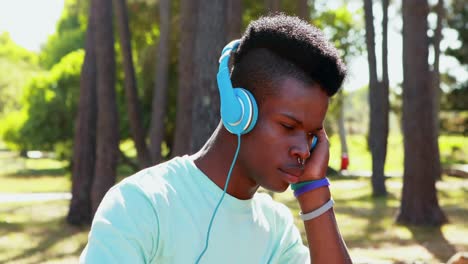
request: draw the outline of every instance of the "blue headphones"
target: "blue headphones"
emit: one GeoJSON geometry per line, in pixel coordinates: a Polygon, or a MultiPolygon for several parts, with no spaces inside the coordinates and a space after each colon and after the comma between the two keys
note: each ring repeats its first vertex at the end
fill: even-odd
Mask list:
{"type": "Polygon", "coordinates": [[[241,88],[233,88],[230,78],[229,67],[228,65],[231,52],[235,50],[240,44],[240,40],[234,40],[223,48],[219,62],[220,63],[217,75],[217,81],[220,94],[220,106],[221,118],[224,126],[230,133],[240,135],[250,132],[252,130],[256,123],[258,115],[258,109],[256,101],[253,95],[248,90],[241,88]]]}

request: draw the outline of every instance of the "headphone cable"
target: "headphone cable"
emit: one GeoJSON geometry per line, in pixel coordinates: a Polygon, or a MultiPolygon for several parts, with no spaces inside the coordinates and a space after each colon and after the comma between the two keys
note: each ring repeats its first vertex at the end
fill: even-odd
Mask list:
{"type": "Polygon", "coordinates": [[[227,190],[231,175],[235,162],[236,162],[239,151],[240,150],[241,136],[240,134],[237,134],[238,139],[238,143],[236,151],[232,162],[229,170],[224,188],[223,193],[214,210],[209,224],[207,233],[206,238],[205,246],[203,250],[197,259],[195,263],[198,264],[208,248],[210,234],[213,222],[215,217],[217,213],[217,211],[220,205],[223,200],[227,190]]]}

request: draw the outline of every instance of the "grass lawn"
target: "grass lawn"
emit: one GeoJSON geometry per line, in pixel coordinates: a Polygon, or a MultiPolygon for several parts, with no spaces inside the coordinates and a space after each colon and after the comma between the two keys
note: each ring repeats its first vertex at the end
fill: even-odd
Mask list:
{"type": "MultiPolygon", "coordinates": [[[[332,177],[332,192],[336,202],[335,210],[339,226],[355,263],[443,263],[456,252],[468,250],[468,180],[444,176],[437,184],[439,203],[451,222],[440,228],[407,227],[396,225],[393,221],[399,207],[402,178],[392,178],[385,182],[390,194],[388,198],[371,199],[370,178],[332,177]]],[[[51,201],[45,202],[0,203],[0,263],[75,263],[86,242],[89,229],[70,227],[64,220],[68,210],[68,201],[51,201]]],[[[68,192],[70,188],[70,177],[65,169],[68,163],[49,159],[24,159],[2,147],[0,141],[0,193],[43,192],[68,192]]],[[[468,143],[463,137],[452,137],[442,136],[439,140],[443,164],[467,163],[468,143]]],[[[369,171],[371,167],[371,159],[366,149],[365,136],[352,136],[348,138],[351,159],[350,171],[369,171]]],[[[402,172],[402,142],[399,136],[390,136],[386,172],[402,172]]],[[[289,206],[296,218],[296,222],[306,242],[302,221],[297,217],[299,209],[291,191],[275,195],[275,199],[289,206]]],[[[339,143],[337,137],[331,136],[331,166],[335,168],[339,167],[339,143]]],[[[135,149],[127,142],[121,146],[128,156],[135,149]]],[[[121,167],[119,175],[128,175],[132,173],[127,169],[121,167]]]]}
{"type": "MultiPolygon", "coordinates": [[[[388,198],[381,198],[375,199],[371,198],[370,179],[364,178],[332,178],[332,194],[336,202],[335,209],[338,224],[352,256],[356,263],[373,263],[377,260],[387,263],[444,263],[455,253],[461,251],[468,251],[468,226],[466,222],[468,218],[468,179],[462,179],[451,177],[445,177],[437,184],[439,203],[451,222],[440,228],[430,227],[409,227],[398,225],[393,221],[399,208],[402,183],[402,178],[394,178],[387,180],[386,184],[390,194],[388,198]]],[[[296,216],[299,211],[295,198],[289,193],[275,195],[275,198],[287,204],[296,216]]],[[[296,223],[300,228],[305,242],[305,235],[301,220],[296,217],[296,223]]]]}
{"type": "MultiPolygon", "coordinates": [[[[448,135],[441,135],[439,138],[439,146],[441,162],[444,167],[454,164],[468,164],[468,139],[462,136],[448,135]]],[[[365,135],[348,135],[347,139],[349,160],[349,171],[372,171],[372,158],[370,153],[367,149],[367,140],[365,135]]],[[[404,144],[402,136],[398,134],[390,134],[388,138],[387,155],[385,166],[385,172],[391,174],[403,175],[404,144]]],[[[341,147],[338,134],[334,134],[329,138],[330,142],[330,166],[336,169],[340,168],[341,147]]]]}
{"type": "MultiPolygon", "coordinates": [[[[390,192],[389,198],[373,200],[370,196],[371,192],[368,178],[332,178],[332,192],[336,203],[335,210],[340,228],[352,256],[356,263],[402,263],[438,263],[447,261],[450,256],[459,251],[468,251],[468,227],[465,222],[468,217],[468,204],[466,203],[468,191],[468,180],[444,176],[443,181],[437,183],[439,201],[443,209],[450,219],[450,223],[438,228],[407,227],[396,225],[393,220],[398,209],[401,186],[401,179],[395,178],[386,181],[390,192]]],[[[0,204],[0,263],[76,263],[79,255],[86,242],[88,229],[82,229],[71,227],[65,223],[64,219],[68,209],[68,201],[53,201],[36,203],[16,203],[0,204]]],[[[302,221],[297,217],[298,206],[290,191],[280,194],[276,194],[275,198],[289,206],[296,217],[296,223],[305,239],[302,221]]]]}
{"type": "Polygon", "coordinates": [[[65,169],[67,162],[58,161],[50,158],[38,159],[27,159],[20,157],[17,153],[8,151],[4,149],[0,149],[0,192],[7,193],[40,192],[69,192],[71,188],[71,180],[65,169]]]}
{"type": "Polygon", "coordinates": [[[0,263],[77,263],[79,255],[84,247],[87,240],[87,235],[88,229],[81,229],[69,226],[64,219],[68,209],[68,201],[50,201],[52,202],[30,203],[16,203],[0,204],[0,263]]]}

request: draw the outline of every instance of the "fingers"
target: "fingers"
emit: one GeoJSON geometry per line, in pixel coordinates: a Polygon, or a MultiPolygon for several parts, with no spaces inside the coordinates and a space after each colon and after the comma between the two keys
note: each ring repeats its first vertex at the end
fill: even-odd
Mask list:
{"type": "Polygon", "coordinates": [[[317,143],[316,147],[312,150],[310,158],[306,162],[303,175],[299,181],[314,180],[319,179],[325,177],[328,166],[329,158],[329,144],[328,137],[325,130],[323,129],[316,134],[317,138],[317,143]]]}

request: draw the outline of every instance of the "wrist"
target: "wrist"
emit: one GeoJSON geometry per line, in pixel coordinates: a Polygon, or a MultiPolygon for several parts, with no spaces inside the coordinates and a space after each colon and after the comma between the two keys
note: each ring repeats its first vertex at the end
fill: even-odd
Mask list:
{"type": "Polygon", "coordinates": [[[294,194],[296,198],[297,197],[307,192],[308,192],[312,191],[321,187],[328,186],[330,185],[328,178],[325,177],[320,179],[316,180],[301,182],[296,184],[292,184],[290,188],[294,190],[294,194]]]}
{"type": "Polygon", "coordinates": [[[300,207],[302,212],[309,212],[315,210],[320,207],[331,199],[331,195],[330,190],[328,186],[324,186],[309,192],[304,193],[297,197],[300,207]]]}

